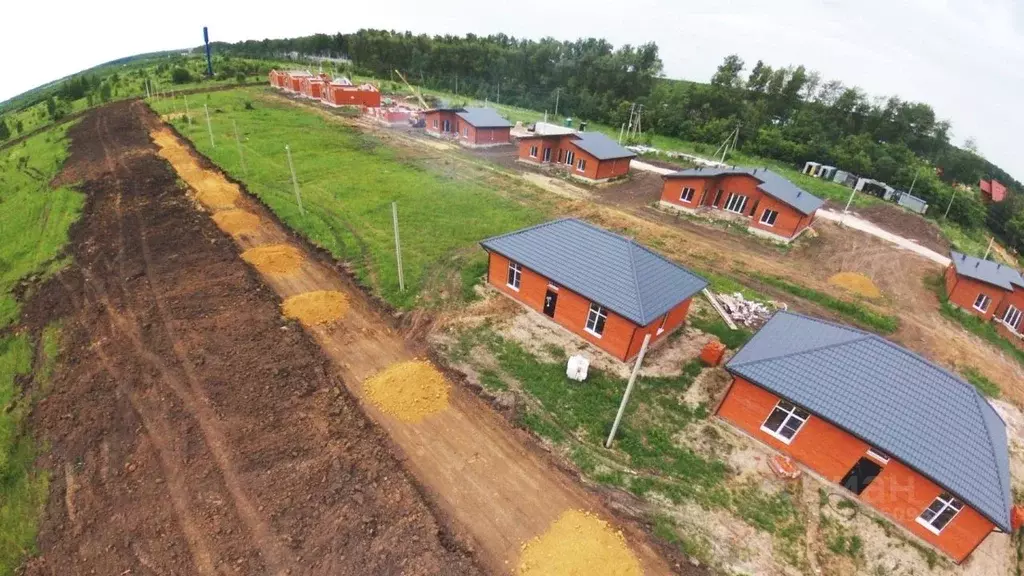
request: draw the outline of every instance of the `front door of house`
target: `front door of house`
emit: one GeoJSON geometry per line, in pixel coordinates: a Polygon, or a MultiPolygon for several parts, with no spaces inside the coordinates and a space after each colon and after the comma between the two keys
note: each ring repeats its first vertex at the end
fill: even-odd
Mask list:
{"type": "Polygon", "coordinates": [[[451,131],[451,126],[450,121],[446,119],[442,121],[442,132],[447,133],[451,131]]]}
{"type": "Polygon", "coordinates": [[[844,487],[858,495],[859,495],[872,483],[881,471],[882,467],[874,461],[863,456],[850,470],[842,480],[841,483],[844,487]]]}
{"type": "Polygon", "coordinates": [[[554,318],[557,302],[558,292],[549,287],[546,292],[544,303],[543,312],[550,317],[554,318]]]}

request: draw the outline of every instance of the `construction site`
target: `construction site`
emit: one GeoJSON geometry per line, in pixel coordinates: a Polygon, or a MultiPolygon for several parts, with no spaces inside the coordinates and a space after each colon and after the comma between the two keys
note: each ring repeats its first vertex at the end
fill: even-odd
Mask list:
{"type": "MultiPolygon", "coordinates": [[[[30,453],[39,523],[29,543],[7,536],[20,574],[641,575],[860,575],[1012,576],[1020,573],[1024,442],[1024,358],[1004,310],[973,306],[1011,329],[1005,346],[953,319],[961,308],[942,280],[958,269],[951,244],[907,193],[891,187],[892,204],[844,205],[773,169],[724,163],[741,134],[737,127],[714,153],[671,152],[634,142],[642,133],[641,107],[631,110],[618,135],[552,114],[521,115],[495,104],[427,95],[397,70],[398,84],[275,66],[263,84],[151,93],[84,110],[80,115],[0,147],[0,169],[24,175],[48,192],[69,189],[80,195],[81,211],[53,255],[36,246],[37,265],[10,282],[14,313],[0,334],[0,356],[11,380],[7,408],[44,448],[30,453]]],[[[840,169],[809,161],[804,172],[865,195],[840,169]]]]}

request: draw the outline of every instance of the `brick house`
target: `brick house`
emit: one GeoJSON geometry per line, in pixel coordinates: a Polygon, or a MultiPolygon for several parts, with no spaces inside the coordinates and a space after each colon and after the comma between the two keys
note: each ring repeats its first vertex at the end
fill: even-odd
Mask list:
{"type": "Polygon", "coordinates": [[[646,334],[652,334],[652,344],[663,340],[684,323],[693,296],[707,285],[706,280],[632,240],[622,237],[579,220],[560,219],[485,240],[480,244],[489,254],[488,282],[500,291],[530,308],[547,316],[561,326],[620,360],[627,361],[638,354],[646,334]]]}
{"type": "Polygon", "coordinates": [[[512,125],[492,108],[473,108],[460,107],[456,108],[435,108],[424,112],[425,128],[426,133],[432,136],[453,138],[461,144],[470,147],[488,147],[509,144],[512,125]]]}
{"type": "Polygon", "coordinates": [[[294,93],[301,93],[303,79],[309,78],[313,76],[309,71],[293,70],[285,73],[285,82],[284,89],[294,93]]]}
{"type": "Polygon", "coordinates": [[[518,156],[519,160],[533,164],[563,166],[574,177],[593,182],[601,182],[624,176],[628,173],[631,161],[637,154],[619,145],[615,141],[601,133],[595,132],[578,132],[570,128],[539,122],[537,122],[532,135],[520,137],[518,156]]]}
{"type": "Polygon", "coordinates": [[[381,95],[377,87],[369,83],[356,86],[348,78],[340,77],[325,85],[321,97],[323,103],[331,107],[350,106],[358,106],[368,108],[379,108],[381,104],[381,95]]]}
{"type": "Polygon", "coordinates": [[[999,415],[974,387],[932,363],[876,335],[837,324],[789,312],[778,312],[725,366],[734,378],[716,414],[752,437],[789,456],[825,479],[840,484],[846,491],[960,563],[994,530],[1011,532],[1010,473],[1006,426],[999,415]]]}
{"type": "Polygon", "coordinates": [[[300,79],[300,93],[307,98],[317,99],[321,99],[324,88],[329,83],[329,78],[325,75],[317,75],[315,76],[304,77],[300,79]]]}
{"type": "Polygon", "coordinates": [[[269,72],[268,78],[269,76],[270,85],[275,88],[284,89],[286,85],[287,79],[287,74],[283,72],[280,72],[274,69],[269,72]]]}
{"type": "Polygon", "coordinates": [[[817,209],[824,204],[823,200],[801,189],[782,176],[765,168],[699,168],[680,171],[665,175],[660,203],[662,207],[696,214],[699,209],[721,210],[746,219],[750,232],[778,241],[788,243],[800,235],[813,222],[817,209]]]}
{"type": "Polygon", "coordinates": [[[1024,337],[1021,333],[1022,310],[1024,312],[1024,277],[1013,267],[987,260],[983,260],[954,251],[950,252],[951,263],[945,271],[945,291],[949,302],[955,306],[984,320],[996,322],[996,329],[1019,347],[1024,347],[1024,337]]]}

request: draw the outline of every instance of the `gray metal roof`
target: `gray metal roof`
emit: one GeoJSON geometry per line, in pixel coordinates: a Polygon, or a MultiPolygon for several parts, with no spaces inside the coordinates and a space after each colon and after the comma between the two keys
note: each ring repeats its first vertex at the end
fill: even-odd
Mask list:
{"type": "Polygon", "coordinates": [[[767,194],[793,207],[803,214],[808,215],[813,213],[824,204],[823,200],[798,187],[783,176],[765,168],[745,168],[739,167],[715,168],[699,167],[697,168],[684,170],[665,175],[665,178],[682,177],[715,177],[725,175],[748,175],[762,182],[758,187],[767,194]]]}
{"type": "Polygon", "coordinates": [[[480,244],[486,249],[500,254],[642,326],[646,326],[705,287],[709,282],[685,268],[630,240],[576,219],[567,218],[549,222],[485,240],[480,244]]]}
{"type": "Polygon", "coordinates": [[[831,422],[912,467],[958,497],[1001,528],[1009,532],[1011,502],[1009,460],[1005,424],[990,404],[969,384],[919,356],[876,335],[837,324],[788,312],[779,312],[727,363],[727,369],[831,422]]]}
{"type": "Polygon", "coordinates": [[[596,132],[576,132],[575,137],[574,144],[583,150],[600,160],[608,160],[620,158],[632,158],[636,156],[635,153],[623,147],[607,136],[602,133],[596,132]]]}
{"type": "Polygon", "coordinates": [[[476,128],[496,128],[511,127],[511,124],[497,113],[494,109],[488,108],[463,108],[455,114],[476,128]]]}
{"type": "Polygon", "coordinates": [[[988,260],[984,260],[951,250],[950,257],[958,274],[1012,291],[1014,285],[1024,288],[1024,277],[1013,267],[988,260]]]}

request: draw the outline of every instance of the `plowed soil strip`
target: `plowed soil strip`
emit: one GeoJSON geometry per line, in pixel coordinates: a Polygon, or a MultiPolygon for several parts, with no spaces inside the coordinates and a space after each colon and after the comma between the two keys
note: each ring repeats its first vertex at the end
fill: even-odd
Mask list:
{"type": "MultiPolygon", "coordinates": [[[[598,498],[585,491],[573,479],[550,464],[493,410],[464,388],[451,386],[446,407],[421,418],[404,420],[366,400],[363,408],[387,430],[406,456],[406,464],[480,553],[480,559],[498,575],[516,571],[524,545],[548,530],[568,510],[579,510],[604,518],[611,517],[598,498]]],[[[343,291],[348,296],[350,307],[342,322],[310,328],[351,391],[365,400],[363,382],[395,364],[413,361],[416,355],[399,334],[388,329],[381,316],[361,290],[331,267],[306,254],[301,269],[290,275],[264,274],[264,279],[283,300],[313,290],[343,291]]],[[[290,243],[289,236],[262,206],[243,194],[234,205],[260,216],[259,228],[245,235],[232,238],[243,251],[259,246],[290,243]]],[[[641,528],[630,524],[623,524],[624,538],[647,575],[672,573],[663,559],[653,550],[641,528]]],[[[193,174],[202,169],[195,159],[176,154],[170,159],[180,174],[193,174]]],[[[161,145],[173,149],[181,145],[166,141],[165,129],[153,118],[152,128],[161,145]]]]}
{"type": "Polygon", "coordinates": [[[395,456],[386,435],[364,415],[314,341],[280,315],[279,301],[238,257],[238,250],[177,184],[174,170],[157,155],[144,122],[154,118],[142,104],[123,102],[88,113],[69,133],[73,145],[66,169],[85,176],[82,187],[88,199],[81,223],[73,229],[70,246],[74,265],[43,286],[23,309],[29,326],[42,326],[57,314],[64,318],[65,336],[51,394],[33,411],[33,425],[51,448],[44,463],[55,472],[38,540],[39,554],[25,566],[27,575],[100,574],[302,575],[481,574],[469,553],[457,548],[395,456]]]}

